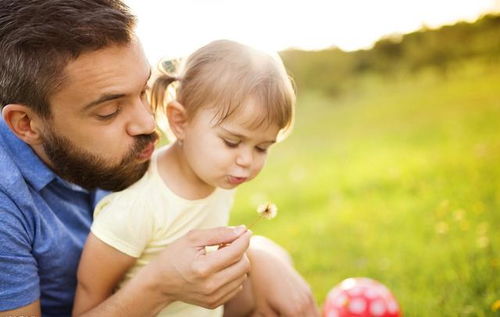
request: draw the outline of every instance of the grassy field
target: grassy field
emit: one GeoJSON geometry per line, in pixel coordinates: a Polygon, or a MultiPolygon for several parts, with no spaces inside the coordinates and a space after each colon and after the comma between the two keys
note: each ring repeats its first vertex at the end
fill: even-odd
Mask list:
{"type": "Polygon", "coordinates": [[[406,316],[493,316],[492,304],[500,298],[500,238],[499,234],[500,208],[500,66],[469,62],[452,69],[445,77],[430,70],[417,76],[380,80],[367,78],[363,87],[341,98],[332,99],[312,92],[300,91],[295,129],[290,137],[271,151],[267,166],[257,179],[239,188],[231,224],[253,223],[257,215],[254,211],[257,204],[270,200],[279,205],[278,217],[270,221],[261,221],[252,229],[255,233],[270,237],[289,250],[299,270],[309,282],[319,303],[323,303],[329,289],[347,277],[366,276],[379,280],[390,288],[398,300],[406,316]]]}

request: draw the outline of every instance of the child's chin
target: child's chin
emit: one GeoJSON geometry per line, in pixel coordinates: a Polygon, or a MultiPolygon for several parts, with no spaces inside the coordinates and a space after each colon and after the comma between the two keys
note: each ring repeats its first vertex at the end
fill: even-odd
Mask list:
{"type": "Polygon", "coordinates": [[[234,184],[228,183],[224,183],[219,186],[220,188],[228,190],[233,189],[241,185],[242,184],[234,184]]]}

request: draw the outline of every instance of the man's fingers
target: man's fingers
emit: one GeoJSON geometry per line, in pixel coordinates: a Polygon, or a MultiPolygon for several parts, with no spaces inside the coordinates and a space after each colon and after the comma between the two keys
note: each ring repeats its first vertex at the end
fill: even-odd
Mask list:
{"type": "Polygon", "coordinates": [[[250,269],[250,265],[247,257],[245,255],[240,261],[231,266],[216,273],[199,288],[199,294],[203,297],[202,303],[204,307],[213,308],[221,304],[224,297],[229,299],[228,294],[233,294],[231,297],[240,289],[243,283],[247,278],[247,273],[250,269]]]}
{"type": "Polygon", "coordinates": [[[214,294],[216,297],[221,298],[226,297],[228,293],[233,293],[241,288],[245,280],[248,278],[247,275],[243,275],[239,277],[238,278],[231,281],[219,288],[214,294]]]}
{"type": "Polygon", "coordinates": [[[192,243],[199,247],[203,247],[213,245],[218,245],[231,243],[245,232],[247,231],[246,227],[242,225],[237,227],[220,227],[208,229],[203,229],[193,230],[188,233],[188,237],[192,243]]]}
{"type": "Polygon", "coordinates": [[[222,292],[219,294],[210,296],[210,298],[206,299],[205,302],[204,302],[199,305],[209,309],[213,309],[217,307],[226,303],[227,302],[242,290],[243,286],[240,284],[232,288],[228,289],[224,292],[222,292]]]}
{"type": "Polygon", "coordinates": [[[223,297],[222,297],[220,301],[220,305],[227,303],[227,302],[235,296],[242,290],[243,287],[240,283],[240,285],[229,292],[223,297]]]}
{"type": "Polygon", "coordinates": [[[201,291],[200,305],[204,307],[212,309],[223,304],[242,289],[243,282],[246,280],[247,276],[243,275],[214,290],[213,291],[213,287],[209,287],[199,291],[201,291]]]}
{"type": "Polygon", "coordinates": [[[212,268],[214,272],[220,271],[240,261],[243,255],[249,247],[250,239],[252,232],[248,230],[245,233],[235,240],[230,244],[220,249],[209,253],[205,255],[206,264],[212,268]]]}
{"type": "Polygon", "coordinates": [[[245,255],[240,261],[231,266],[230,266],[215,274],[214,277],[215,284],[221,288],[228,284],[232,283],[234,281],[241,281],[245,280],[250,270],[250,263],[245,255]]]}

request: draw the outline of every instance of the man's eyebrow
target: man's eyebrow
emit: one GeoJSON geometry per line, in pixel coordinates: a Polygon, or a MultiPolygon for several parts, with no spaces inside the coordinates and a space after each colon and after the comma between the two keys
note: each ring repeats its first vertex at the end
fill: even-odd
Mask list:
{"type": "Polygon", "coordinates": [[[102,103],[113,100],[121,98],[125,96],[125,94],[105,94],[103,95],[97,99],[87,104],[83,107],[82,111],[86,111],[93,107],[94,107],[102,103]]]}
{"type": "MultiPolygon", "coordinates": [[[[97,99],[87,104],[83,107],[82,111],[86,111],[93,107],[105,102],[121,98],[125,96],[125,94],[105,94],[103,95],[97,99]]],[[[148,84],[149,79],[151,78],[152,72],[151,67],[149,70],[148,76],[145,82],[144,87],[148,84]]]]}

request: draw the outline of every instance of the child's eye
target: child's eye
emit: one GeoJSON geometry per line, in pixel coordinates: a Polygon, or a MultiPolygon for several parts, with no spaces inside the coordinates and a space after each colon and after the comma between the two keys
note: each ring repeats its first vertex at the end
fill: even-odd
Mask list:
{"type": "Polygon", "coordinates": [[[261,153],[267,153],[268,148],[256,147],[256,150],[261,153]]]}
{"type": "Polygon", "coordinates": [[[222,139],[225,145],[230,148],[234,148],[238,147],[238,146],[240,142],[231,141],[224,139],[222,139]]]}

